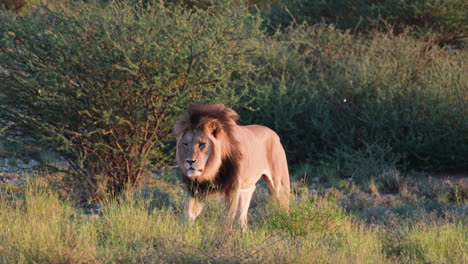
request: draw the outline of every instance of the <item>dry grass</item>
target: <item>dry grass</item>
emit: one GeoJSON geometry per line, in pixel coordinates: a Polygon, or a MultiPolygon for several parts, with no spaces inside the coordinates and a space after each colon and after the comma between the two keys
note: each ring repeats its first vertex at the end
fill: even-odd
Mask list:
{"type": "MultiPolygon", "coordinates": [[[[421,210],[418,214],[423,216],[416,220],[395,215],[384,222],[369,225],[353,214],[345,211],[340,205],[340,191],[335,188],[333,195],[308,193],[292,203],[289,214],[277,209],[267,202],[266,191],[261,188],[255,199],[251,213],[250,231],[241,234],[236,228],[231,234],[224,233],[220,223],[222,209],[220,201],[212,201],[205,212],[194,225],[186,225],[180,218],[181,197],[174,197],[175,205],[167,206],[153,203],[161,196],[162,191],[154,192],[150,195],[131,195],[102,204],[97,214],[86,214],[71,203],[63,200],[49,187],[40,180],[27,182],[22,195],[3,193],[0,203],[0,263],[7,263],[166,263],[365,263],[392,263],[396,262],[413,263],[429,262],[434,263],[467,263],[467,249],[466,216],[453,213],[448,217],[441,217],[421,210]]],[[[178,195],[178,185],[165,182],[164,188],[172,188],[171,196],[178,195]]]]}

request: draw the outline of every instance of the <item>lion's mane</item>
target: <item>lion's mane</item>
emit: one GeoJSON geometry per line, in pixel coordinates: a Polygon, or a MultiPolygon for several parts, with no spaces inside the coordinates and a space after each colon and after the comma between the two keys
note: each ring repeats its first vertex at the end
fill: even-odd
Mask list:
{"type": "Polygon", "coordinates": [[[186,112],[176,123],[174,128],[176,135],[181,136],[187,131],[193,129],[200,129],[205,132],[211,131],[216,139],[221,145],[221,153],[212,153],[212,155],[220,155],[221,164],[215,164],[212,166],[219,166],[219,168],[213,177],[193,180],[184,175],[183,180],[189,193],[193,196],[204,196],[216,192],[228,193],[233,190],[237,181],[236,177],[242,157],[242,155],[239,149],[240,144],[235,136],[235,132],[236,122],[239,118],[238,114],[223,105],[218,104],[210,105],[200,105],[196,104],[189,107],[186,112]]]}

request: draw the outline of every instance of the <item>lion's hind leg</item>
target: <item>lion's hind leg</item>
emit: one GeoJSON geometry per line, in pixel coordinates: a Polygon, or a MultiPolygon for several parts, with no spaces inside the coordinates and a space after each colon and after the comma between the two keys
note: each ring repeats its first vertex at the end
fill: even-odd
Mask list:
{"type": "Polygon", "coordinates": [[[290,193],[290,182],[289,173],[287,167],[281,172],[280,177],[278,181],[281,183],[278,185],[282,186],[278,192],[278,199],[280,203],[281,206],[287,208],[289,207],[290,193]]]}
{"type": "Polygon", "coordinates": [[[269,193],[271,197],[283,207],[287,209],[289,205],[290,193],[290,188],[289,175],[286,168],[286,172],[279,174],[273,174],[274,172],[271,175],[267,174],[263,174],[263,178],[267,184],[269,193]]]}

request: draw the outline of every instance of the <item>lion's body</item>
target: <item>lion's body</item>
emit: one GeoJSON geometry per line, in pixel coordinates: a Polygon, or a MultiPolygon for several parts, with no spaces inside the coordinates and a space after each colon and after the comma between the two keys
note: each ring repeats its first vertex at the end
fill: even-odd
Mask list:
{"type": "Polygon", "coordinates": [[[237,211],[240,215],[240,224],[243,229],[247,227],[247,213],[251,198],[259,179],[263,176],[268,186],[270,193],[282,206],[287,207],[289,202],[290,184],[286,156],[277,134],[269,128],[260,125],[240,126],[236,124],[238,116],[234,111],[221,105],[194,105],[175,123],[175,130],[177,137],[177,158],[179,166],[183,172],[188,196],[186,210],[188,220],[194,221],[203,208],[203,203],[209,194],[220,193],[224,195],[226,202],[226,226],[231,227],[237,211]]]}

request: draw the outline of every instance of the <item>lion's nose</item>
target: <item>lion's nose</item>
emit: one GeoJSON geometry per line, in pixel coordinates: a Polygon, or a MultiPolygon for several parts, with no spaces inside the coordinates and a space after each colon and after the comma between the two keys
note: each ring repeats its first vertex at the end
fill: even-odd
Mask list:
{"type": "Polygon", "coordinates": [[[191,165],[196,162],[194,161],[196,160],[186,160],[187,164],[188,162],[190,166],[191,165]]]}

